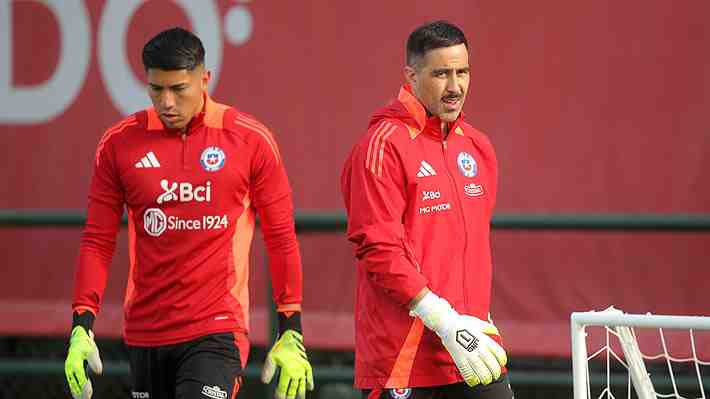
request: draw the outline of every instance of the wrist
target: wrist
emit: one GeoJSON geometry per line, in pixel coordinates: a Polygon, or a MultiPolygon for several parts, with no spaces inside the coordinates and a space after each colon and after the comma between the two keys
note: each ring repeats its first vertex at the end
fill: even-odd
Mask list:
{"type": "Polygon", "coordinates": [[[410,302],[408,306],[410,310],[414,308],[421,300],[424,296],[430,292],[430,290],[425,285],[419,292],[410,302]]]}
{"type": "Polygon", "coordinates": [[[296,312],[278,312],[278,333],[281,337],[287,330],[293,330],[297,332],[302,335],[301,316],[301,312],[294,311],[296,312]]]}
{"type": "Polygon", "coordinates": [[[456,312],[446,300],[429,291],[413,306],[410,314],[417,317],[431,330],[441,336],[445,333],[446,327],[453,324],[453,319],[457,316],[456,312]]]}
{"type": "Polygon", "coordinates": [[[72,319],[72,331],[77,326],[83,327],[87,333],[93,329],[93,325],[95,320],[95,317],[93,313],[87,310],[81,311],[74,311],[72,319]]]}

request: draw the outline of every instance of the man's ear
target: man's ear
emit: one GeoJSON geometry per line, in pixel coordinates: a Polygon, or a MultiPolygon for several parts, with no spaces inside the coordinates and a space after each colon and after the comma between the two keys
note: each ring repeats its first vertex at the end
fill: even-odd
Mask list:
{"type": "Polygon", "coordinates": [[[201,79],[201,85],[203,90],[207,92],[209,82],[211,78],[211,71],[206,69],[203,72],[201,79]]]}
{"type": "Polygon", "coordinates": [[[405,66],[403,71],[405,80],[411,87],[415,87],[417,80],[417,72],[414,67],[409,66],[405,66]]]}

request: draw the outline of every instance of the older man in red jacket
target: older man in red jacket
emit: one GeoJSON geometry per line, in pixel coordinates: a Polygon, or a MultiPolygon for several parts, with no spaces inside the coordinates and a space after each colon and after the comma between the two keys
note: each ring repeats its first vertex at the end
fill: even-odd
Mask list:
{"type": "Polygon", "coordinates": [[[506,354],[500,344],[500,335],[489,319],[492,268],[490,246],[490,222],[496,198],[497,164],[493,148],[487,137],[464,121],[461,111],[467,94],[470,74],[468,44],[461,29],[442,20],[418,28],[408,37],[404,84],[396,100],[376,113],[371,119],[368,131],[355,147],[345,165],[341,184],[349,220],[347,236],[354,245],[357,259],[356,348],[355,383],[367,398],[512,398],[513,394],[506,376],[506,354]]]}

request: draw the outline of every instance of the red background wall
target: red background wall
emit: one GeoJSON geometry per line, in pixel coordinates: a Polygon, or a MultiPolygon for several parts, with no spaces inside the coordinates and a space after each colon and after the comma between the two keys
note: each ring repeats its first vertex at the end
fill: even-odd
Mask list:
{"type": "MultiPolygon", "coordinates": [[[[240,46],[224,38],[218,81],[211,96],[257,116],[277,134],[293,187],[296,207],[303,210],[340,209],[339,172],[348,151],[365,127],[371,111],[395,96],[401,83],[405,38],[418,24],[435,19],[449,19],[464,28],[471,46],[472,81],[465,111],[470,122],[489,134],[498,152],[500,175],[498,212],[623,212],[710,213],[710,122],[706,116],[710,105],[710,3],[703,1],[669,2],[656,1],[508,2],[462,1],[436,2],[251,2],[215,1],[221,19],[237,6],[252,16],[251,36],[240,46]]],[[[564,355],[569,353],[569,313],[615,305],[629,312],[708,314],[707,299],[710,277],[708,247],[710,234],[496,231],[493,244],[495,268],[493,314],[513,354],[564,355]]],[[[105,88],[115,83],[110,70],[102,76],[98,60],[98,31],[107,2],[85,1],[91,25],[91,61],[79,93],[67,109],[49,121],[24,124],[0,120],[1,208],[84,209],[94,150],[102,131],[122,117],[105,88]]],[[[5,265],[0,270],[0,332],[7,334],[64,334],[68,329],[74,263],[80,229],[0,229],[5,265]]],[[[321,347],[351,348],[354,265],[348,245],[341,233],[301,235],[305,275],[305,325],[310,342],[321,347]]],[[[9,60],[0,61],[0,68],[11,68],[11,86],[21,88],[44,83],[53,73],[64,48],[56,16],[41,3],[12,1],[9,11],[12,40],[9,60]]],[[[186,12],[174,2],[154,1],[141,5],[130,21],[125,48],[110,49],[125,53],[137,78],[142,78],[140,51],[144,42],[158,32],[173,25],[191,26],[186,12]]],[[[97,328],[98,334],[120,335],[121,305],[126,278],[126,239],[122,235],[97,328]]],[[[256,343],[265,343],[266,282],[263,248],[257,243],[252,267],[253,337],[256,343]]]]}

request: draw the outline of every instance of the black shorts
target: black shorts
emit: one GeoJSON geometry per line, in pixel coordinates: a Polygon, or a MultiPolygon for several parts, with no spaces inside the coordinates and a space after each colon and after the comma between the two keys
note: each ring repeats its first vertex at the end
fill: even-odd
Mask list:
{"type": "Polygon", "coordinates": [[[231,399],[235,397],[241,382],[242,368],[238,346],[233,333],[220,333],[201,337],[191,341],[170,345],[151,347],[128,346],[132,384],[131,399],[190,399],[194,398],[231,399]]]}
{"type": "Polygon", "coordinates": [[[432,387],[417,388],[362,390],[362,399],[513,399],[514,396],[506,374],[496,381],[488,385],[479,385],[472,388],[463,383],[432,387]]]}

